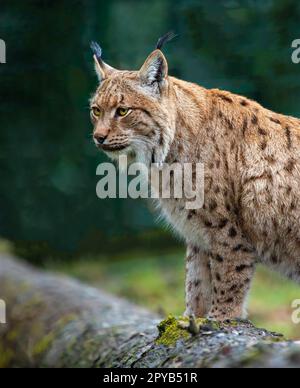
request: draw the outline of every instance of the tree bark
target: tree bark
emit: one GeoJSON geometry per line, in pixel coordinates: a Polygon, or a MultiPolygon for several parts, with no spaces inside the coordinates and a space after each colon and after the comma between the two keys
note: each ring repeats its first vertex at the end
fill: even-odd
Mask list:
{"type": "Polygon", "coordinates": [[[126,301],[110,295],[66,277],[42,272],[14,258],[1,255],[0,260],[0,299],[5,300],[7,311],[7,324],[0,324],[0,367],[180,367],[300,367],[300,344],[286,341],[280,335],[256,328],[249,322],[233,322],[220,324],[203,320],[197,322],[197,331],[184,328],[189,324],[185,321],[179,322],[171,317],[157,328],[160,321],[159,317],[126,301]]]}

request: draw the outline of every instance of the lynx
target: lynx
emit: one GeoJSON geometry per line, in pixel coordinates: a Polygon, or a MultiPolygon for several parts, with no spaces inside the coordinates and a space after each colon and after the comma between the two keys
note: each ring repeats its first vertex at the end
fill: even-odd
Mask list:
{"type": "Polygon", "coordinates": [[[169,76],[167,60],[162,52],[162,46],[171,37],[167,35],[161,39],[139,71],[122,71],[112,68],[103,61],[101,49],[96,43],[92,45],[99,86],[91,101],[91,118],[94,125],[94,141],[97,147],[105,152],[113,159],[122,154],[145,163],[173,163],[200,162],[205,165],[205,205],[199,210],[186,210],[181,199],[159,200],[162,214],[187,244],[186,273],[186,315],[221,320],[246,318],[246,300],[258,262],[264,264],[299,282],[300,276],[300,120],[270,111],[256,102],[244,97],[216,89],[208,90],[200,86],[169,76]]]}

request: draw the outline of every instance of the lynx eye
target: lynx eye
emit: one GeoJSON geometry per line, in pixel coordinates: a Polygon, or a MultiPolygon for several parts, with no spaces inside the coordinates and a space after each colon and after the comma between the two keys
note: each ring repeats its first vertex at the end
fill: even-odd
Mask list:
{"type": "Polygon", "coordinates": [[[97,107],[92,107],[92,112],[95,117],[99,117],[101,114],[101,110],[97,107]]]}
{"type": "Polygon", "coordinates": [[[118,108],[116,112],[117,116],[121,117],[125,117],[130,111],[130,109],[126,108],[118,108]]]}

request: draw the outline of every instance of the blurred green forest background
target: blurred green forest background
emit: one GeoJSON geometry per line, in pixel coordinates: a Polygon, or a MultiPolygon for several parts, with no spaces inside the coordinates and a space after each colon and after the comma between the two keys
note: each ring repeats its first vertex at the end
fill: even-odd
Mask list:
{"type": "MultiPolygon", "coordinates": [[[[300,65],[294,65],[291,60],[291,42],[300,36],[300,2],[296,0],[227,0],[221,1],[197,0],[9,0],[2,0],[0,12],[0,38],[5,40],[7,47],[7,64],[0,66],[1,103],[0,108],[1,125],[0,134],[0,234],[7,243],[2,242],[0,249],[13,251],[32,262],[54,270],[67,272],[155,309],[178,313],[183,310],[184,249],[162,225],[157,223],[146,202],[129,200],[98,200],[96,196],[96,166],[106,158],[95,149],[91,137],[92,126],[89,121],[88,99],[97,85],[89,44],[90,40],[99,40],[104,51],[104,59],[114,67],[125,69],[138,69],[154,47],[158,37],[172,29],[180,36],[165,48],[171,74],[200,84],[205,87],[226,89],[255,99],[270,109],[287,114],[300,116],[300,65]]],[[[300,328],[291,324],[291,301],[300,298],[300,288],[282,280],[266,271],[260,271],[251,298],[251,317],[258,323],[284,332],[293,336],[300,336],[300,328]]]]}

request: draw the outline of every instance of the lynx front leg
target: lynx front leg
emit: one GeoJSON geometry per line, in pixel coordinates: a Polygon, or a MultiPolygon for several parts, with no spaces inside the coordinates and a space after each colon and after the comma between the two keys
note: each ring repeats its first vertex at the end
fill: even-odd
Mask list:
{"type": "Polygon", "coordinates": [[[188,247],[186,263],[186,308],[185,315],[189,316],[193,314],[197,317],[205,317],[210,311],[212,298],[211,287],[210,256],[193,247],[188,247]]]}
{"type": "Polygon", "coordinates": [[[230,232],[231,240],[232,244],[224,243],[226,244],[217,245],[212,253],[211,269],[212,277],[212,306],[209,315],[210,318],[221,320],[240,318],[246,318],[246,303],[247,297],[254,274],[255,270],[255,265],[256,259],[251,249],[240,239],[236,236],[233,227],[230,232]]]}

